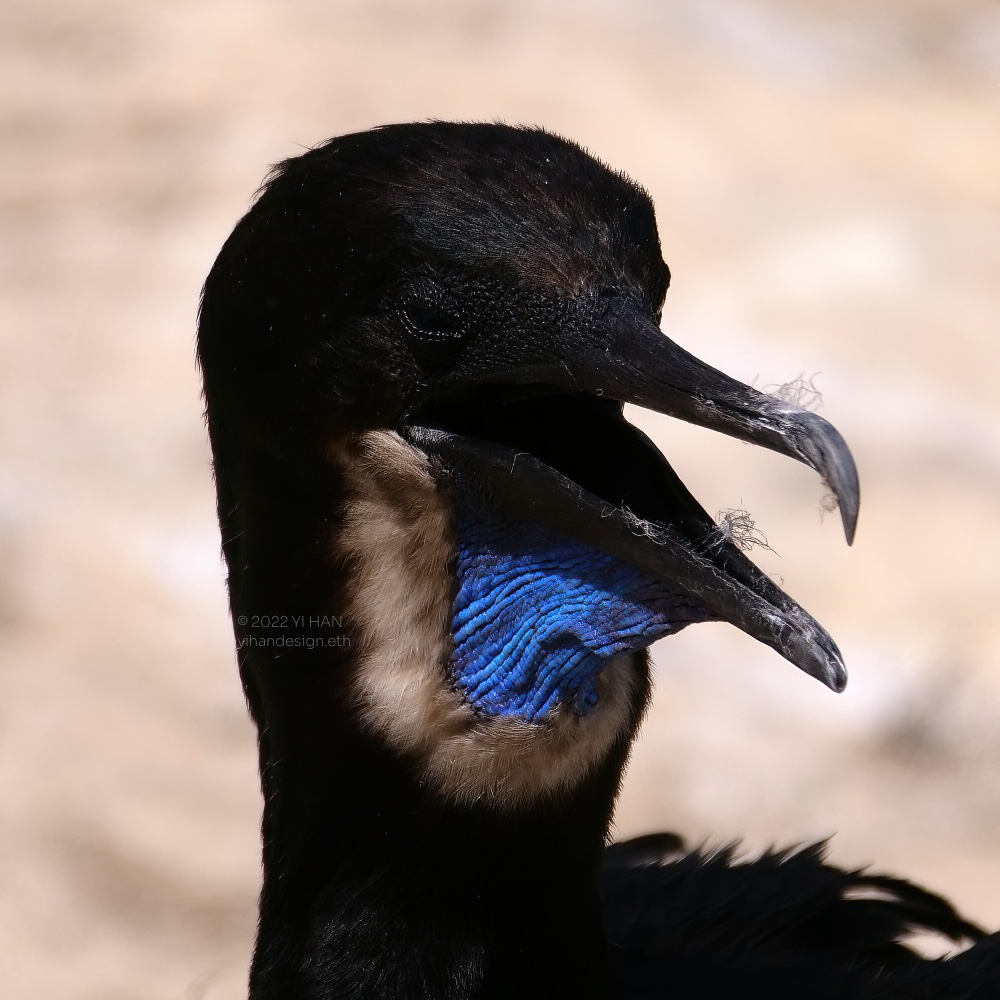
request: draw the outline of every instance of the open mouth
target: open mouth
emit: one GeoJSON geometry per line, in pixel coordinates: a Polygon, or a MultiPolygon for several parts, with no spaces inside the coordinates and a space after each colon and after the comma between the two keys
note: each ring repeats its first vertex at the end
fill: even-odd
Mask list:
{"type": "Polygon", "coordinates": [[[619,400],[585,392],[569,391],[548,383],[505,384],[487,383],[448,392],[413,413],[405,435],[440,465],[443,476],[456,490],[511,521],[529,521],[589,544],[655,576],[706,610],[706,619],[726,620],[771,647],[795,665],[839,692],[848,678],[837,645],[821,626],[763,573],[719,529],[648,438],[624,418],[619,400]]]}
{"type": "Polygon", "coordinates": [[[685,487],[653,443],[623,417],[623,404],[615,400],[562,391],[549,385],[507,386],[487,385],[453,395],[421,409],[414,416],[414,424],[492,443],[534,457],[596,497],[651,524],[674,525],[696,548],[711,551],[718,536],[714,522],[685,487]]]}

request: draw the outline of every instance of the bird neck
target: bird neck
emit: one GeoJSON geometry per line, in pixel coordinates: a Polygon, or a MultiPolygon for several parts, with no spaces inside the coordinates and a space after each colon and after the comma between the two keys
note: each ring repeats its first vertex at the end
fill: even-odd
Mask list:
{"type": "Polygon", "coordinates": [[[282,795],[266,808],[263,886],[258,937],[251,978],[252,1000],[346,996],[459,998],[580,996],[610,996],[610,979],[600,907],[598,879],[606,822],[593,798],[584,808],[554,809],[522,817],[497,817],[476,809],[450,807],[429,799],[398,764],[375,748],[344,740],[339,748],[344,760],[321,773],[288,758],[271,771],[282,771],[282,795]]]}
{"type": "Polygon", "coordinates": [[[355,678],[370,642],[357,640],[358,617],[336,613],[348,604],[358,566],[333,556],[346,528],[344,473],[333,463],[307,474],[292,472],[258,455],[230,460],[216,448],[220,511],[241,673],[258,732],[263,795],[263,882],[257,943],[251,973],[251,1000],[334,997],[603,997],[613,994],[599,901],[599,865],[633,728],[627,725],[571,793],[546,795],[516,809],[509,802],[449,801],[424,782],[413,758],[360,719],[355,678]]]}

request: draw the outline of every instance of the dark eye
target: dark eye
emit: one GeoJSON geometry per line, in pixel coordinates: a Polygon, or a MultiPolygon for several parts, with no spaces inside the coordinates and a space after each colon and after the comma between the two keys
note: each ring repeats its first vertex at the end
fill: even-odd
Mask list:
{"type": "Polygon", "coordinates": [[[451,371],[459,361],[465,343],[469,320],[456,296],[435,282],[428,280],[413,283],[397,301],[398,314],[408,335],[409,348],[414,358],[428,376],[439,377],[451,371]]]}
{"type": "Polygon", "coordinates": [[[405,320],[411,331],[423,339],[433,342],[450,342],[459,340],[462,336],[463,332],[460,318],[454,315],[435,302],[417,301],[408,305],[404,311],[405,320]]]}

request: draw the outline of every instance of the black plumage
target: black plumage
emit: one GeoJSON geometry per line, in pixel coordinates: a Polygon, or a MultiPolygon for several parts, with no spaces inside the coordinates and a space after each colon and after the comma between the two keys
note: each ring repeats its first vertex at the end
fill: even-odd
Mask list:
{"type": "Polygon", "coordinates": [[[622,402],[643,404],[773,448],[818,468],[838,494],[849,539],[857,516],[857,480],[847,447],[828,423],[741,386],[672,345],[656,328],[670,273],[661,259],[652,203],[640,188],[566,141],[539,130],[439,123],[390,127],[338,138],[278,166],[224,247],[205,284],[199,345],[241,677],[259,734],[264,878],[250,992],[252,998],[413,997],[985,997],[1000,993],[1000,948],[938,898],[903,882],[832,869],[816,847],[738,864],[729,853],[684,853],[669,835],[605,848],[620,777],[649,695],[648,658],[638,650],[607,667],[592,716],[564,705],[540,723],[476,706],[450,671],[456,549],[462,511],[485,509],[508,524],[526,520],[589,545],[669,584],[691,620],[729,620],[837,690],[846,676],[836,646],[821,627],[726,541],[657,450],[621,417],[622,402]],[[979,943],[948,962],[925,962],[898,941],[914,928],[979,943]]]}
{"type": "Polygon", "coordinates": [[[733,850],[684,852],[676,837],[660,844],[655,836],[612,846],[605,857],[604,910],[609,939],[628,998],[755,996],[772,1000],[807,998],[942,998],[970,1000],[996,996],[1000,983],[1000,941],[962,918],[944,899],[903,880],[834,868],[823,861],[824,845],[767,854],[753,860],[735,860],[733,850]],[[909,934],[924,931],[941,935],[954,945],[975,945],[947,961],[928,961],[902,943],[909,934]]]}

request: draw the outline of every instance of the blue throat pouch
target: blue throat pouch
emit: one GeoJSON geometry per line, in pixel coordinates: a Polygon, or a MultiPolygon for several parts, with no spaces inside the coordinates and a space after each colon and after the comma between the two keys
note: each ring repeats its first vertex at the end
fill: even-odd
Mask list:
{"type": "Polygon", "coordinates": [[[662,637],[708,617],[704,609],[687,598],[671,592],[661,581],[613,556],[534,524],[506,522],[474,507],[461,509],[457,526],[457,587],[452,624],[454,643],[451,665],[453,680],[471,706],[487,715],[512,717],[531,722],[541,721],[560,704],[583,716],[597,704],[597,678],[609,661],[622,654],[643,649],[662,637]]]}

